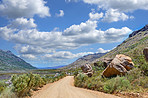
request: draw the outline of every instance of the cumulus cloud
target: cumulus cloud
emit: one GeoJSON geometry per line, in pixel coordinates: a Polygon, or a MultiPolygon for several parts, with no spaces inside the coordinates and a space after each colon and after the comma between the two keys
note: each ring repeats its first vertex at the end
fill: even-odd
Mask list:
{"type": "Polygon", "coordinates": [[[32,18],[28,19],[24,18],[18,18],[14,20],[13,20],[9,26],[8,24],[8,28],[22,29],[26,29],[35,28],[37,26],[34,22],[34,19],[32,18]]]}
{"type": "Polygon", "coordinates": [[[20,45],[16,45],[14,48],[21,54],[32,54],[36,55],[40,54],[39,55],[41,54],[52,53],[56,51],[53,49],[44,48],[37,46],[29,46],[31,45],[24,46],[20,45]]]}
{"type": "Polygon", "coordinates": [[[63,10],[59,10],[60,13],[55,15],[58,17],[63,17],[64,15],[64,11],[63,10]]]}
{"type": "Polygon", "coordinates": [[[75,58],[80,57],[87,54],[91,54],[92,52],[79,53],[75,54],[72,53],[68,51],[64,51],[54,52],[60,49],[61,50],[73,49],[77,48],[81,46],[88,45],[96,43],[108,43],[120,41],[120,40],[128,35],[131,31],[129,28],[125,27],[123,27],[119,29],[114,28],[110,28],[104,31],[100,30],[97,29],[97,23],[99,23],[95,20],[92,20],[90,19],[85,22],[83,22],[78,25],[73,25],[68,28],[67,28],[62,32],[63,31],[60,32],[55,30],[47,32],[39,31],[36,29],[36,25],[33,18],[28,19],[24,18],[18,18],[10,22],[10,24],[4,27],[0,27],[0,37],[6,40],[14,42],[17,44],[20,44],[20,46],[16,46],[15,49],[20,53],[21,57],[31,59],[36,59],[42,55],[45,55],[42,57],[49,59],[55,60],[62,59],[71,59],[75,58]]]}
{"type": "Polygon", "coordinates": [[[105,53],[111,51],[109,50],[104,50],[103,48],[99,48],[98,51],[98,53],[105,53]]]}
{"type": "Polygon", "coordinates": [[[94,10],[96,9],[91,9],[92,12],[89,13],[89,16],[90,20],[97,20],[101,19],[104,15],[104,13],[100,12],[102,13],[98,13],[94,10]]]}
{"type": "Polygon", "coordinates": [[[84,23],[83,21],[80,25],[73,25],[68,28],[65,30],[64,29],[63,35],[66,36],[70,36],[74,35],[72,36],[80,34],[88,33],[93,30],[97,27],[97,21],[93,21],[89,20],[84,23]]]}
{"type": "Polygon", "coordinates": [[[148,10],[148,5],[147,7],[148,3],[148,0],[83,0],[84,2],[90,4],[94,4],[98,5],[99,8],[106,9],[106,10],[109,9],[116,9],[123,12],[127,12],[137,10],[139,9],[148,10]]]}
{"type": "Polygon", "coordinates": [[[22,54],[21,57],[29,60],[33,60],[37,58],[35,55],[31,54],[22,54]]]}
{"type": "Polygon", "coordinates": [[[83,22],[79,25],[73,25],[66,29],[63,33],[64,36],[67,36],[67,38],[71,38],[72,39],[73,37],[73,42],[79,44],[85,45],[95,43],[106,43],[119,41],[132,31],[130,29],[126,27],[122,27],[121,29],[111,28],[110,28],[105,31],[95,29],[97,28],[97,21],[93,21],[89,20],[84,23],[83,22]]]}
{"type": "MultiPolygon", "coordinates": [[[[122,29],[111,28],[104,31],[95,29],[97,28],[97,21],[93,21],[89,20],[87,21],[83,23],[83,22],[79,25],[73,25],[66,29],[62,32],[55,31],[45,32],[41,32],[34,28],[32,29],[20,29],[20,30],[12,28],[10,27],[12,27],[10,23],[9,25],[4,27],[0,27],[0,37],[10,41],[12,41],[18,44],[24,44],[46,48],[61,49],[72,49],[77,48],[81,46],[86,45],[97,43],[109,43],[119,41],[132,31],[128,28],[126,27],[120,28],[122,29]]],[[[31,24],[33,24],[32,22],[31,24]]]]}
{"type": "Polygon", "coordinates": [[[67,59],[71,59],[81,57],[88,54],[93,54],[93,52],[85,52],[74,54],[69,51],[58,51],[60,52],[56,52],[53,54],[48,54],[44,55],[44,59],[53,59],[60,60],[67,59]]]}
{"type": "Polygon", "coordinates": [[[93,12],[89,13],[89,16],[91,20],[98,20],[103,17],[103,13],[102,12],[100,13],[96,13],[93,12]]]}
{"type": "Polygon", "coordinates": [[[126,13],[132,12],[136,10],[148,10],[148,0],[104,0],[106,1],[102,0],[83,0],[84,3],[93,4],[97,5],[99,9],[101,9],[107,12],[104,13],[105,15],[102,21],[107,22],[111,22],[124,21],[129,19],[133,19],[135,17],[133,16],[128,16],[128,14],[126,13]]]}
{"type": "Polygon", "coordinates": [[[103,21],[108,22],[116,22],[121,20],[124,21],[129,19],[130,18],[134,18],[130,16],[129,16],[122,12],[120,12],[116,9],[110,9],[108,10],[107,10],[104,17],[103,16],[103,21]]]}
{"type": "Polygon", "coordinates": [[[28,17],[26,18],[31,17],[33,17],[35,15],[39,15],[41,17],[50,16],[49,9],[46,5],[45,7],[46,2],[43,0],[35,0],[37,1],[31,0],[2,0],[0,4],[0,11],[1,15],[6,16],[9,18],[15,18],[28,17]]]}

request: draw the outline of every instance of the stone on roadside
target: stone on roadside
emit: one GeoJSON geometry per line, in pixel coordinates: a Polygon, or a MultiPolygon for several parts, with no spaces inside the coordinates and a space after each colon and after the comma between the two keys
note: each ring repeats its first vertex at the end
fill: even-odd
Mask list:
{"type": "Polygon", "coordinates": [[[124,75],[126,72],[134,67],[134,63],[133,63],[131,58],[122,54],[119,54],[115,56],[115,57],[106,68],[103,72],[102,74],[104,75],[102,76],[109,77],[120,75],[124,75]]]}

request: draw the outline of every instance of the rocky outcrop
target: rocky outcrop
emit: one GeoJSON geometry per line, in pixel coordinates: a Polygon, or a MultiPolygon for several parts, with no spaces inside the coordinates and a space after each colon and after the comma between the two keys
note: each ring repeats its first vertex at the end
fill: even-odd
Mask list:
{"type": "Polygon", "coordinates": [[[128,36],[131,37],[132,37],[139,33],[139,32],[148,31],[148,24],[146,25],[141,29],[136,31],[135,31],[128,36]]]}
{"type": "Polygon", "coordinates": [[[104,58],[103,62],[103,66],[106,68],[111,62],[113,59],[114,58],[104,58]]]}
{"type": "Polygon", "coordinates": [[[90,64],[86,64],[82,66],[81,67],[81,68],[84,73],[85,74],[89,76],[90,78],[92,76],[93,72],[92,68],[90,64]]]}
{"type": "Polygon", "coordinates": [[[148,62],[148,47],[145,47],[143,51],[143,53],[147,62],[148,62]]]}
{"type": "Polygon", "coordinates": [[[133,68],[134,63],[133,63],[131,58],[122,54],[119,54],[115,56],[115,57],[106,68],[103,72],[102,75],[106,77],[110,77],[118,75],[123,75],[128,71],[133,68]]]}

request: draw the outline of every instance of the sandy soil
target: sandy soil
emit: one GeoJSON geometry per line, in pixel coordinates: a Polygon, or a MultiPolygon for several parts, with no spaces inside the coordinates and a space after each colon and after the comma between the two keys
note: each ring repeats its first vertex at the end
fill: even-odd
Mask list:
{"type": "Polygon", "coordinates": [[[74,87],[73,84],[73,76],[68,76],[52,84],[48,84],[42,88],[42,89],[35,93],[34,94],[32,97],[33,98],[120,98],[118,97],[113,95],[107,94],[100,92],[89,90],[81,88],[74,87]]]}

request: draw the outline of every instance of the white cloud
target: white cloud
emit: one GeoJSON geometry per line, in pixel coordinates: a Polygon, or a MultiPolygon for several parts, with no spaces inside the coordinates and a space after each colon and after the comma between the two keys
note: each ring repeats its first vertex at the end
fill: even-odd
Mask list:
{"type": "Polygon", "coordinates": [[[109,50],[104,50],[103,48],[99,48],[98,51],[98,53],[105,53],[111,51],[109,50]]]}
{"type": "Polygon", "coordinates": [[[102,12],[100,13],[96,13],[93,12],[89,13],[89,16],[91,20],[98,20],[103,17],[103,13],[102,12]]]}
{"type": "Polygon", "coordinates": [[[58,51],[60,52],[56,52],[53,54],[48,54],[44,55],[44,59],[52,59],[57,60],[70,59],[81,57],[88,54],[93,54],[93,52],[85,52],[74,54],[68,51],[58,51]]]}
{"type": "Polygon", "coordinates": [[[37,26],[34,22],[34,20],[35,19],[31,18],[29,20],[25,18],[16,18],[18,19],[13,20],[9,26],[8,24],[8,28],[22,29],[26,29],[35,28],[37,26]]]}
{"type": "Polygon", "coordinates": [[[0,27],[0,37],[5,39],[6,40],[14,42],[17,44],[21,44],[15,47],[16,50],[20,53],[21,57],[25,58],[26,59],[35,59],[35,60],[43,57],[44,58],[43,60],[51,59],[52,61],[67,59],[71,59],[79,57],[81,57],[88,54],[92,54],[92,52],[86,52],[78,53],[74,54],[68,51],[64,51],[54,52],[56,51],[60,49],[60,50],[73,49],[77,48],[81,46],[88,45],[96,43],[108,43],[120,41],[120,40],[128,35],[131,31],[129,28],[125,27],[118,29],[114,28],[110,28],[104,31],[95,29],[97,28],[97,22],[96,20],[92,20],[90,19],[85,22],[83,22],[78,25],[73,25],[63,31],[60,32],[54,29],[55,30],[47,32],[39,31],[36,29],[36,25],[33,18],[29,19],[23,18],[18,18],[10,22],[10,24],[4,27],[0,27]]]}
{"type": "Polygon", "coordinates": [[[109,43],[119,41],[132,31],[129,28],[125,27],[124,27],[120,29],[111,28],[105,31],[99,30],[96,29],[97,25],[97,23],[98,22],[89,20],[84,23],[83,22],[79,25],[73,25],[68,28],[62,32],[55,31],[45,32],[41,32],[36,29],[22,29],[20,30],[9,27],[11,24],[7,26],[3,27],[0,27],[0,37],[10,41],[12,41],[18,44],[24,44],[29,45],[36,46],[49,49],[50,48],[55,49],[53,50],[60,49],[72,49],[77,48],[81,46],[86,45],[97,43],[109,43]]]}
{"type": "Polygon", "coordinates": [[[37,58],[35,55],[31,54],[22,54],[21,57],[26,59],[31,60],[29,59],[33,60],[37,58]]]}
{"type": "Polygon", "coordinates": [[[67,36],[71,36],[74,35],[72,36],[80,34],[88,33],[93,30],[97,27],[97,21],[93,21],[89,20],[84,23],[83,21],[80,25],[73,25],[68,28],[65,30],[64,29],[63,35],[67,36]]]}
{"type": "Polygon", "coordinates": [[[41,54],[52,53],[56,51],[53,49],[43,48],[40,46],[31,46],[29,45],[25,46],[19,45],[17,45],[14,47],[16,51],[17,49],[19,53],[22,54],[32,54],[36,55],[40,54],[39,55],[41,54]]]}
{"type": "Polygon", "coordinates": [[[94,4],[98,5],[99,8],[106,9],[106,10],[109,9],[116,9],[123,12],[127,12],[137,10],[139,9],[148,10],[148,5],[147,7],[148,3],[148,0],[83,0],[84,2],[90,4],[94,4]]]}
{"type": "Polygon", "coordinates": [[[49,9],[46,5],[45,7],[46,2],[43,0],[35,0],[37,1],[31,0],[2,0],[1,4],[0,5],[0,11],[1,15],[6,16],[9,18],[15,18],[28,17],[26,18],[31,17],[33,17],[35,15],[39,15],[41,17],[50,16],[49,9]]]}
{"type": "Polygon", "coordinates": [[[64,11],[63,10],[59,10],[60,13],[55,15],[58,17],[63,17],[64,15],[64,11]]]}
{"type": "Polygon", "coordinates": [[[120,12],[116,9],[110,9],[108,10],[107,10],[104,17],[103,16],[103,21],[108,22],[116,22],[121,20],[124,21],[130,19],[128,18],[133,18],[129,16],[122,12],[120,12]]]}

